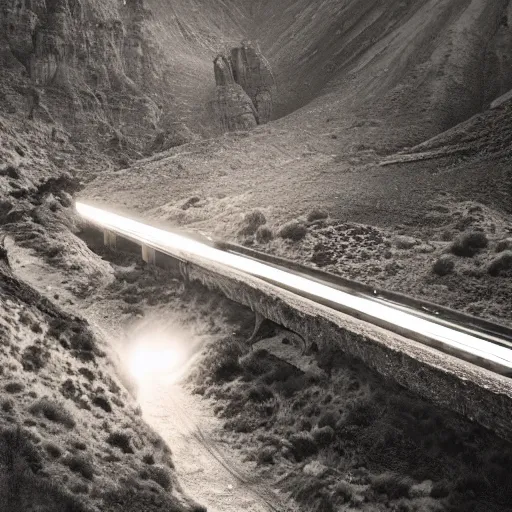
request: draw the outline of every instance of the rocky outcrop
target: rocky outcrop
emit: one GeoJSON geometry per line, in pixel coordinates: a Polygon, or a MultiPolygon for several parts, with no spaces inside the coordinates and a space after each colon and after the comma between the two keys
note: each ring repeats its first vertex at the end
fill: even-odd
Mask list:
{"type": "MultiPolygon", "coordinates": [[[[120,132],[134,148],[146,146],[153,137],[162,110],[153,98],[159,96],[159,89],[151,53],[144,38],[144,24],[148,16],[142,0],[107,0],[100,2],[93,0],[0,0],[0,65],[7,73],[0,80],[0,91],[18,113],[45,122],[52,118],[82,142],[107,140],[113,134],[120,132]],[[34,93],[41,99],[34,103],[34,93]]],[[[165,98],[159,98],[159,104],[165,103],[165,98]]]]}
{"type": "Polygon", "coordinates": [[[274,85],[274,81],[271,69],[269,64],[258,49],[254,48],[249,42],[243,42],[241,46],[231,50],[231,55],[230,60],[235,82],[240,85],[251,99],[258,113],[258,123],[263,124],[270,121],[272,114],[272,98],[274,85]]]}
{"type": "Polygon", "coordinates": [[[270,67],[259,51],[252,47],[250,43],[244,42],[241,47],[233,48],[229,57],[225,55],[218,55],[214,61],[214,70],[216,85],[215,97],[212,102],[214,115],[223,130],[233,131],[250,129],[257,125],[267,123],[272,117],[273,79],[270,67]]]}

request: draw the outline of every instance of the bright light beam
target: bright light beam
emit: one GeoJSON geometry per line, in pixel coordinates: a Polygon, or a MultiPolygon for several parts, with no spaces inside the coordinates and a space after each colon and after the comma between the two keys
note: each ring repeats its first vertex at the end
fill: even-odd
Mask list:
{"type": "Polygon", "coordinates": [[[424,319],[386,305],[333,288],[329,286],[239,255],[228,253],[182,236],[172,233],[78,202],[75,207],[80,214],[94,224],[139,241],[165,253],[185,260],[208,261],[263,279],[269,280],[310,297],[326,300],[342,307],[362,314],[370,319],[375,319],[380,325],[387,324],[430,339],[474,357],[486,360],[512,371],[512,350],[489,342],[472,335],[424,319]]]}

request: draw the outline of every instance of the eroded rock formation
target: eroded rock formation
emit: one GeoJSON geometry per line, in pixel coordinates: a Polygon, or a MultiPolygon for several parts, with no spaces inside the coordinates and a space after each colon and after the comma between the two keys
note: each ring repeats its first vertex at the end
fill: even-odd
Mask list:
{"type": "Polygon", "coordinates": [[[154,133],[161,110],[149,93],[158,89],[151,55],[144,40],[143,25],[148,14],[142,0],[106,0],[102,2],[90,0],[0,0],[0,65],[5,74],[0,84],[0,95],[10,103],[14,111],[47,122],[49,116],[81,140],[99,137],[104,140],[119,130],[135,146],[146,145],[154,133]],[[33,102],[34,88],[41,99],[37,105],[33,102]]]}
{"type": "Polygon", "coordinates": [[[235,82],[240,85],[251,99],[258,113],[258,121],[260,125],[266,123],[271,120],[272,112],[272,98],[274,83],[272,72],[269,64],[263,56],[260,51],[255,48],[248,42],[243,42],[241,46],[231,50],[231,55],[230,60],[235,82]]]}
{"type": "Polygon", "coordinates": [[[232,49],[229,57],[222,54],[218,55],[214,61],[214,69],[216,84],[215,98],[212,102],[214,113],[222,128],[229,131],[250,129],[259,124],[267,123],[271,119],[274,82],[271,70],[269,65],[260,52],[247,42],[243,42],[241,46],[232,49]]]}

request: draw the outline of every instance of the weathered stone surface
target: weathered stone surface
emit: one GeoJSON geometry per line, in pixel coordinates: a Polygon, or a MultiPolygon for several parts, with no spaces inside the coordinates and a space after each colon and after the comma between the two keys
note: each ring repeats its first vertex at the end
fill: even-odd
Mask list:
{"type": "Polygon", "coordinates": [[[233,48],[229,57],[221,54],[214,59],[214,71],[217,88],[215,100],[213,100],[214,114],[222,129],[230,131],[251,128],[258,124],[264,124],[271,120],[272,112],[272,96],[274,83],[270,67],[259,51],[252,47],[250,43],[244,42],[241,47],[233,48]]]}
{"type": "MultiPolygon", "coordinates": [[[[10,111],[25,115],[30,119],[60,123],[78,140],[96,139],[100,145],[115,133],[120,132],[132,148],[146,147],[154,137],[159,118],[163,111],[154,101],[157,92],[165,90],[164,84],[159,83],[150,51],[144,37],[144,24],[148,16],[143,0],[128,0],[124,2],[109,0],[100,3],[93,0],[0,0],[0,63],[5,74],[0,80],[0,97],[6,98],[11,106],[10,111]],[[40,101],[34,101],[34,94],[38,94],[40,101]]],[[[165,93],[158,101],[165,104],[165,93]]]]}
{"type": "Polygon", "coordinates": [[[270,66],[259,50],[255,48],[248,42],[242,42],[242,46],[231,49],[231,55],[230,59],[235,81],[241,86],[251,99],[258,113],[258,121],[260,125],[266,123],[271,120],[272,112],[272,91],[274,84],[274,80],[270,66]]]}
{"type": "Polygon", "coordinates": [[[240,85],[234,83],[226,86],[217,86],[215,92],[215,96],[211,104],[214,116],[223,130],[228,131],[247,130],[257,126],[257,114],[254,106],[251,100],[240,85]]]}

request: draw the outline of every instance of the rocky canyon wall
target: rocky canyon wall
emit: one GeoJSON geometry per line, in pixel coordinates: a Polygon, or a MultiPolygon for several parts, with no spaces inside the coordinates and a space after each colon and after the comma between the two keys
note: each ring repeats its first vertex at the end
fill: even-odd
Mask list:
{"type": "Polygon", "coordinates": [[[31,116],[36,120],[61,124],[71,137],[82,143],[101,140],[103,145],[130,145],[135,148],[143,147],[152,137],[165,103],[165,95],[158,94],[160,86],[153,58],[143,35],[143,25],[149,14],[140,0],[0,0],[0,63],[3,73],[0,83],[0,96],[6,113],[31,116]]]}

